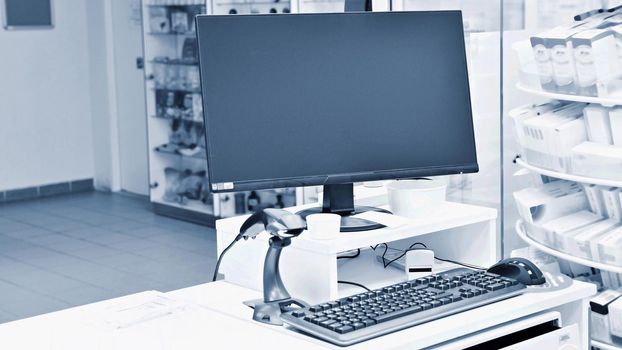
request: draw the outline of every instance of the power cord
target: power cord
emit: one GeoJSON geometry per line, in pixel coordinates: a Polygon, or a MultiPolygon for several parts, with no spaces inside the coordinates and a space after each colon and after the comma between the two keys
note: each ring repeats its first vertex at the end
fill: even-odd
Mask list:
{"type": "Polygon", "coordinates": [[[356,286],[364,289],[369,292],[373,291],[372,290],[365,286],[361,284],[355,282],[340,280],[338,280],[337,283],[346,284],[356,286]]]}
{"type": "MultiPolygon", "coordinates": [[[[388,244],[384,243],[379,244],[371,248],[374,250],[380,245],[384,245],[385,247],[382,257],[383,264],[385,269],[393,263],[398,260],[405,256],[408,251],[419,249],[427,249],[427,246],[423,243],[419,242],[415,242],[409,246],[406,250],[397,257],[385,263],[385,256],[389,248],[388,244]],[[423,248],[414,248],[419,245],[423,248]]],[[[446,259],[435,256],[435,259],[440,261],[452,263],[469,268],[479,270],[486,270],[486,268],[472,264],[464,263],[450,259],[446,259]]]]}
{"type": "Polygon", "coordinates": [[[337,259],[350,259],[355,258],[359,256],[360,256],[361,252],[360,248],[358,248],[356,253],[354,255],[344,256],[338,256],[337,259]]]}
{"type": "Polygon", "coordinates": [[[215,267],[212,281],[216,281],[218,276],[219,267],[224,256],[227,252],[229,250],[242,238],[242,235],[240,234],[224,249],[218,258],[215,267]]]}

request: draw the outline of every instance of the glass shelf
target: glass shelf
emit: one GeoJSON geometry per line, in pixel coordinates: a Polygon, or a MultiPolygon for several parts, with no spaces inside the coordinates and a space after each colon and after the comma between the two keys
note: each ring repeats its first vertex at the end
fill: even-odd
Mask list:
{"type": "Polygon", "coordinates": [[[190,37],[196,37],[196,32],[147,32],[146,34],[154,36],[169,37],[185,36],[190,37]]]}
{"type": "Polygon", "coordinates": [[[153,90],[155,90],[157,92],[164,92],[164,93],[169,92],[173,92],[192,93],[201,93],[201,90],[199,89],[194,89],[174,88],[170,88],[158,87],[154,87],[153,90]]]}
{"type": "Polygon", "coordinates": [[[152,118],[153,118],[170,121],[174,121],[178,120],[184,122],[200,124],[203,124],[203,120],[186,119],[180,118],[169,117],[160,115],[153,115],[152,118]]]}
{"type": "Polygon", "coordinates": [[[163,154],[180,156],[186,158],[198,159],[202,160],[206,160],[206,151],[199,147],[194,149],[186,148],[183,146],[174,145],[176,144],[167,143],[160,146],[155,147],[155,151],[163,154]],[[198,148],[200,149],[194,153],[190,154],[184,152],[192,152],[197,149],[198,148]]]}
{"type": "Polygon", "coordinates": [[[596,340],[591,340],[591,346],[594,347],[595,347],[601,350],[622,350],[622,345],[615,345],[598,341],[596,340]]]}
{"type": "Polygon", "coordinates": [[[198,66],[199,64],[198,62],[194,61],[184,61],[176,59],[164,60],[159,60],[153,59],[155,60],[150,60],[149,63],[156,64],[172,65],[191,66],[198,66]]]}

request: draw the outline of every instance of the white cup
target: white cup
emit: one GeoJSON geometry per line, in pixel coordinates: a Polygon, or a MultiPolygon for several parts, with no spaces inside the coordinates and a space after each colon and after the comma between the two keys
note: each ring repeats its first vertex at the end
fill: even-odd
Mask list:
{"type": "Polygon", "coordinates": [[[339,237],[341,222],[341,216],[337,214],[329,213],[310,214],[306,217],[308,236],[313,239],[333,239],[339,237]]]}
{"type": "Polygon", "coordinates": [[[411,218],[420,218],[435,212],[442,204],[446,199],[446,183],[438,179],[422,179],[418,180],[405,180],[393,181],[387,185],[389,205],[392,212],[396,215],[411,218]]]}

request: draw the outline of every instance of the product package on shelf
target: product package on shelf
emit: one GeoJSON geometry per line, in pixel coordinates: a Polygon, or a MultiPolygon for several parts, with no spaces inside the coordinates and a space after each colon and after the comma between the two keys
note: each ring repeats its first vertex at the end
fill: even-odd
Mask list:
{"type": "Polygon", "coordinates": [[[172,202],[185,205],[190,201],[200,201],[209,208],[213,207],[208,189],[209,188],[205,170],[195,171],[188,169],[182,171],[172,167],[168,167],[164,170],[165,174],[165,191],[162,199],[167,202],[172,202]]]}
{"type": "Polygon", "coordinates": [[[620,77],[622,70],[622,29],[620,21],[621,15],[618,11],[611,13],[607,12],[595,14],[579,21],[570,21],[569,25],[560,26],[541,32],[531,36],[529,42],[515,44],[514,47],[519,56],[520,72],[520,80],[522,84],[533,89],[539,89],[553,93],[568,94],[596,97],[608,97],[619,96],[622,91],[622,81],[620,77]]]}
{"type": "Polygon", "coordinates": [[[617,337],[616,342],[622,345],[622,299],[618,298],[609,304],[609,312],[610,328],[611,334],[615,337],[617,337]]]}
{"type": "Polygon", "coordinates": [[[606,210],[607,216],[608,217],[618,222],[622,222],[622,214],[620,196],[620,188],[614,187],[605,187],[601,189],[601,190],[606,210]]]}
{"type": "Polygon", "coordinates": [[[583,184],[584,191],[588,200],[589,206],[592,212],[604,217],[606,214],[606,208],[603,196],[602,187],[597,185],[591,184],[583,184]]]}
{"type": "Polygon", "coordinates": [[[622,228],[617,228],[614,230],[610,231],[606,234],[601,236],[593,242],[592,249],[592,256],[595,261],[615,266],[622,266],[622,228]]]}
{"type": "Polygon", "coordinates": [[[577,93],[586,96],[599,96],[599,89],[606,89],[600,93],[606,96],[609,92],[606,90],[608,86],[607,82],[618,75],[618,67],[616,45],[613,33],[608,30],[598,29],[591,29],[582,31],[572,36],[572,45],[574,49],[575,64],[577,76],[577,93]]]}
{"type": "Polygon", "coordinates": [[[584,118],[588,136],[588,140],[593,142],[605,144],[612,144],[612,137],[610,121],[608,109],[599,105],[590,105],[584,108],[584,118]]]}
{"type": "Polygon", "coordinates": [[[588,202],[582,187],[578,184],[570,181],[560,180],[550,182],[538,187],[526,188],[516,192],[513,194],[519,214],[529,224],[538,225],[574,212],[580,211],[588,207],[588,202]]]}
{"type": "Polygon", "coordinates": [[[571,170],[572,147],[587,140],[587,134],[583,119],[583,112],[584,104],[574,103],[576,104],[566,104],[545,113],[518,121],[522,127],[516,130],[523,135],[519,138],[524,141],[522,145],[525,159],[529,164],[561,172],[567,172],[571,170]]]}
{"type": "Polygon", "coordinates": [[[612,138],[613,144],[616,146],[622,146],[622,108],[618,107],[616,108],[610,109],[608,114],[610,123],[612,138]]]}
{"type": "Polygon", "coordinates": [[[545,234],[540,242],[557,250],[556,242],[563,241],[565,235],[574,230],[584,228],[601,220],[604,219],[600,216],[587,210],[585,210],[574,213],[546,222],[541,227],[545,234]]]}
{"type": "MultiPolygon", "coordinates": [[[[590,300],[590,319],[591,323],[590,328],[590,334],[592,339],[606,343],[611,343],[613,342],[610,323],[610,305],[622,296],[621,292],[613,290],[605,290],[590,300]]],[[[619,316],[622,320],[622,315],[619,316]]]]}
{"type": "Polygon", "coordinates": [[[591,142],[584,142],[572,148],[572,172],[575,174],[589,177],[622,181],[622,147],[591,142]]]}
{"type": "Polygon", "coordinates": [[[558,237],[558,248],[562,251],[576,257],[590,260],[594,260],[592,252],[593,251],[594,243],[599,237],[603,236],[612,230],[618,228],[618,222],[610,219],[606,219],[581,228],[570,231],[558,237]]]}
{"type": "Polygon", "coordinates": [[[151,33],[169,33],[171,29],[170,26],[170,22],[167,9],[164,7],[153,7],[149,9],[149,26],[151,33]]]}

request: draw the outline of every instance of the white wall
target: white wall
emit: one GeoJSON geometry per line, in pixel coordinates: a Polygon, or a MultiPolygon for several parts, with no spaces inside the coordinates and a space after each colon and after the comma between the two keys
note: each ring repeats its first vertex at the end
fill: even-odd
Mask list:
{"type": "Polygon", "coordinates": [[[0,28],[0,190],[13,189],[94,177],[89,67],[89,46],[87,40],[86,1],[54,0],[55,28],[51,30],[6,31],[0,28]]]}

